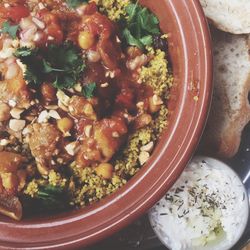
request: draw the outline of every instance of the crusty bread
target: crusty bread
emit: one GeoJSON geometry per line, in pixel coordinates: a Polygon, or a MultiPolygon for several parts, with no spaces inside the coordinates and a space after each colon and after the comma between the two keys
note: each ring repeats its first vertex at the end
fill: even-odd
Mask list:
{"type": "Polygon", "coordinates": [[[217,28],[222,30],[228,32],[235,34],[246,34],[250,33],[250,0],[200,0],[202,6],[206,15],[217,28]]]}
{"type": "Polygon", "coordinates": [[[214,51],[214,91],[212,104],[210,113],[202,142],[201,141],[202,148],[206,147],[206,152],[210,151],[215,155],[224,158],[229,158],[233,156],[237,153],[240,143],[242,131],[247,123],[250,121],[250,108],[248,98],[248,94],[250,90],[250,68],[249,45],[249,37],[245,35],[234,35],[216,30],[212,30],[212,34],[214,51]]]}

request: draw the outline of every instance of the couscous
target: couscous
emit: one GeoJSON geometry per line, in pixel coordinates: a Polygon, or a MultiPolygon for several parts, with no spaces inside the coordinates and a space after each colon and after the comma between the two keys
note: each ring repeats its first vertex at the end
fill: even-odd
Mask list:
{"type": "Polygon", "coordinates": [[[146,8],[131,0],[45,0],[41,1],[31,0],[2,0],[0,4],[0,157],[0,212],[20,221],[24,213],[28,214],[32,211],[46,213],[86,206],[114,192],[128,182],[148,160],[162,132],[167,126],[168,111],[167,106],[168,94],[174,80],[167,59],[167,36],[161,33],[157,17],[146,8]]]}

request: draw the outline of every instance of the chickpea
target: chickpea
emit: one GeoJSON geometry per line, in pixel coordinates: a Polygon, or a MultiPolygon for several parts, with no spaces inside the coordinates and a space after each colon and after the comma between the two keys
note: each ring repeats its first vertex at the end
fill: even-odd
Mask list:
{"type": "Polygon", "coordinates": [[[90,103],[86,103],[83,107],[83,111],[86,116],[87,117],[92,120],[96,120],[97,118],[96,114],[93,107],[90,103]]]}
{"type": "Polygon", "coordinates": [[[91,32],[86,31],[82,31],[79,33],[78,40],[79,46],[83,49],[88,50],[86,49],[90,49],[93,45],[95,41],[93,34],[89,33],[91,32]]]}
{"type": "Polygon", "coordinates": [[[56,90],[51,84],[47,83],[43,83],[41,86],[41,92],[43,97],[46,102],[54,102],[52,101],[56,100],[56,90]]]}
{"type": "Polygon", "coordinates": [[[149,109],[151,113],[155,113],[159,111],[163,103],[160,97],[159,97],[155,95],[149,98],[149,109]]]}
{"type": "Polygon", "coordinates": [[[9,118],[10,120],[10,110],[11,110],[9,106],[8,105],[4,103],[0,103],[0,122],[7,121],[9,118]]]}
{"type": "Polygon", "coordinates": [[[98,165],[95,169],[96,174],[99,176],[103,177],[105,179],[111,179],[112,177],[113,170],[113,166],[111,164],[107,163],[102,163],[98,165]]]}
{"type": "Polygon", "coordinates": [[[65,134],[71,130],[73,128],[74,124],[73,120],[71,118],[65,117],[59,120],[57,120],[57,126],[60,131],[64,134],[65,134]]]}

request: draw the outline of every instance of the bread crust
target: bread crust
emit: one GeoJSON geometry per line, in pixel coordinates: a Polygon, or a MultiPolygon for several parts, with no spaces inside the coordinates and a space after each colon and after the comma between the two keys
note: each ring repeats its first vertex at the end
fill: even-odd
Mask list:
{"type": "Polygon", "coordinates": [[[246,0],[200,0],[200,2],[206,15],[212,24],[219,29],[228,32],[235,34],[246,34],[250,33],[250,1],[246,0]]]}

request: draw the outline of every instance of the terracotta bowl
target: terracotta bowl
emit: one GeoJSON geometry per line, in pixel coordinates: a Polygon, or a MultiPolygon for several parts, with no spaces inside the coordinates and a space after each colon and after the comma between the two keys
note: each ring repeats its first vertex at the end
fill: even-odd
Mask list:
{"type": "Polygon", "coordinates": [[[77,211],[73,211],[55,216],[25,219],[20,222],[15,222],[3,217],[0,218],[0,249],[70,249],[91,244],[108,236],[130,223],[149,209],[171,186],[176,180],[193,154],[203,130],[209,107],[212,88],[211,80],[212,74],[210,39],[207,24],[198,0],[144,0],[140,2],[146,5],[159,17],[162,30],[169,34],[169,50],[174,72],[175,82],[172,92],[170,103],[170,117],[168,129],[159,142],[150,160],[128,184],[112,195],[93,205],[77,211]]]}

